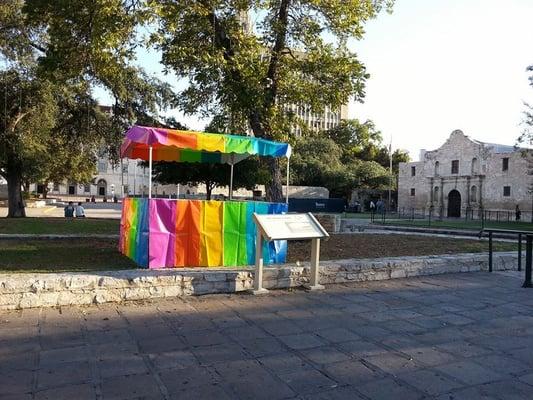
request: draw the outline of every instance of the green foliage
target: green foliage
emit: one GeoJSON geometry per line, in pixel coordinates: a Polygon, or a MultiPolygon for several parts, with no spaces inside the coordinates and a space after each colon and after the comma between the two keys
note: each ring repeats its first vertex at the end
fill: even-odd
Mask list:
{"type": "Polygon", "coordinates": [[[299,185],[322,186],[328,188],[331,197],[347,197],[355,187],[377,189],[386,187],[390,178],[387,170],[377,162],[354,159],[343,161],[341,146],[329,138],[320,136],[298,138],[291,161],[291,183],[299,185]]]}
{"type": "MultiPolygon", "coordinates": [[[[190,163],[160,162],[155,162],[153,168],[154,176],[154,180],[163,184],[178,184],[195,186],[199,184],[205,184],[207,192],[207,198],[211,199],[211,191],[216,187],[229,187],[230,183],[230,165],[226,164],[190,163]]],[[[254,189],[256,184],[266,184],[268,177],[257,158],[252,157],[235,164],[234,169],[233,189],[244,188],[251,190],[254,189]]]]}
{"type": "MultiPolygon", "coordinates": [[[[238,121],[245,121],[257,137],[286,140],[291,127],[299,118],[285,107],[290,104],[308,104],[314,112],[320,111],[325,104],[337,109],[351,98],[358,100],[364,98],[364,86],[368,75],[363,65],[346,45],[348,38],[360,39],[364,33],[363,26],[366,21],[375,17],[383,6],[391,7],[392,0],[202,0],[192,2],[185,0],[149,0],[148,5],[153,12],[157,28],[151,37],[151,43],[162,52],[162,63],[180,78],[188,78],[189,84],[177,97],[177,103],[184,112],[193,114],[199,112],[208,115],[226,114],[238,121]],[[243,28],[243,15],[250,12],[255,24],[249,29],[243,28]]],[[[281,200],[281,178],[279,161],[267,163],[273,180],[267,189],[267,197],[272,200],[281,200]]]]}
{"type": "Polygon", "coordinates": [[[8,180],[9,202],[9,216],[24,216],[24,209],[20,188],[21,184],[35,181],[42,182],[70,180],[81,182],[89,182],[95,172],[95,162],[98,156],[106,154],[114,161],[118,161],[118,150],[125,128],[137,119],[157,116],[158,110],[174,102],[174,95],[169,85],[159,81],[133,65],[135,47],[138,43],[138,27],[147,17],[143,2],[135,0],[94,0],[90,1],[72,0],[5,0],[0,3],[0,58],[5,64],[0,66],[0,90],[2,94],[0,119],[3,130],[0,134],[0,173],[8,180]],[[107,88],[114,98],[113,113],[111,117],[99,111],[91,92],[95,86],[107,88]]]}
{"type": "MultiPolygon", "coordinates": [[[[521,135],[517,140],[519,144],[526,144],[530,147],[533,142],[533,107],[531,104],[525,103],[526,110],[524,112],[524,118],[522,124],[524,128],[521,135]]],[[[533,89],[533,74],[529,78],[529,84],[533,89]]],[[[527,72],[533,72],[533,65],[527,67],[527,72]]],[[[530,156],[530,153],[525,153],[524,156],[530,156]]]]}
{"type": "MultiPolygon", "coordinates": [[[[331,197],[348,197],[354,188],[373,189],[387,189],[392,181],[389,172],[389,152],[387,147],[383,145],[381,133],[376,129],[372,121],[361,123],[357,120],[344,121],[338,126],[330,130],[321,132],[317,135],[299,138],[296,142],[291,163],[293,183],[302,185],[323,186],[329,189],[331,197]]],[[[393,154],[393,173],[397,171],[399,162],[408,161],[407,151],[396,150],[393,154]]]]}
{"type": "MultiPolygon", "coordinates": [[[[368,120],[363,123],[356,119],[343,121],[336,127],[321,134],[331,139],[340,146],[342,153],[341,158],[343,162],[348,163],[358,160],[369,161],[374,161],[388,169],[390,165],[390,159],[389,150],[387,146],[383,144],[381,132],[376,129],[375,125],[372,121],[368,120]]],[[[399,163],[409,161],[408,151],[397,149],[392,154],[393,173],[397,175],[399,163]]]]}

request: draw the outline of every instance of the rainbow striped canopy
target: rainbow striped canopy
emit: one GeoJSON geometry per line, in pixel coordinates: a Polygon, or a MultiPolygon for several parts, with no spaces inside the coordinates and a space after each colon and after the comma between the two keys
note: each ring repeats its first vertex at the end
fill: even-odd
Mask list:
{"type": "Polygon", "coordinates": [[[291,157],[291,148],[290,144],[271,141],[255,137],[176,130],[141,126],[136,125],[128,130],[124,141],[121,147],[121,158],[149,160],[149,148],[152,147],[152,157],[154,161],[200,162],[207,163],[223,163],[234,164],[252,155],[279,157],[291,157]]]}

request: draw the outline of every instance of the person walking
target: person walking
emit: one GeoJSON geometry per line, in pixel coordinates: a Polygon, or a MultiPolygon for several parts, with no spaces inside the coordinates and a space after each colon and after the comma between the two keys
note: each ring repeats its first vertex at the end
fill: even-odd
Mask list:
{"type": "Polygon", "coordinates": [[[79,202],[75,210],[76,219],[77,218],[85,218],[84,207],[82,206],[82,202],[79,202]]]}
{"type": "Polygon", "coordinates": [[[69,201],[68,205],[64,207],[64,216],[67,218],[73,218],[75,209],[72,201],[69,201]]]}
{"type": "Polygon", "coordinates": [[[515,219],[516,221],[520,221],[521,219],[521,210],[519,209],[519,205],[516,205],[515,212],[515,219]]]}
{"type": "Polygon", "coordinates": [[[374,218],[374,214],[376,211],[376,206],[372,200],[370,200],[370,206],[369,204],[370,212],[370,218],[373,222],[374,218]]]}
{"type": "Polygon", "coordinates": [[[384,203],[382,199],[381,198],[377,201],[376,206],[376,210],[378,214],[383,214],[384,210],[384,203]]]}

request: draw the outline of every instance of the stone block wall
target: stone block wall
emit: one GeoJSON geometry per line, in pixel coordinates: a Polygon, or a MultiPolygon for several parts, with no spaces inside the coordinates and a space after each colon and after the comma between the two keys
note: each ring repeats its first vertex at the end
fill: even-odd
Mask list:
{"type": "MultiPolygon", "coordinates": [[[[218,293],[235,293],[252,289],[254,271],[250,268],[243,269],[149,270],[132,270],[88,273],[64,273],[0,274],[0,310],[55,306],[82,305],[124,301],[218,293]]],[[[457,255],[371,259],[355,259],[328,261],[321,262],[320,271],[320,284],[326,284],[369,281],[449,273],[484,271],[488,270],[488,254],[461,254],[457,255]]],[[[270,289],[280,289],[301,286],[309,282],[309,263],[302,266],[288,265],[269,267],[264,270],[264,287],[270,289]]],[[[517,269],[517,253],[512,253],[494,253],[493,270],[517,269]]]]}

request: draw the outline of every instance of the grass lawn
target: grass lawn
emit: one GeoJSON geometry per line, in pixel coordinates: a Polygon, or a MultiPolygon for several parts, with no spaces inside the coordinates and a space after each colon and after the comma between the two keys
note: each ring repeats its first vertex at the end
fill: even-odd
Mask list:
{"type": "MultiPolygon", "coordinates": [[[[118,252],[116,240],[104,240],[100,239],[82,240],[0,240],[0,271],[45,272],[113,270],[137,268],[136,264],[118,252]]],[[[330,240],[321,243],[321,260],[352,258],[368,258],[446,254],[487,251],[488,245],[486,241],[453,239],[406,235],[384,235],[357,234],[353,235],[332,235],[330,240]]],[[[302,242],[291,241],[289,245],[288,262],[308,261],[310,257],[310,241],[302,242]]],[[[516,249],[515,243],[494,242],[494,251],[508,251],[516,249]]]]}
{"type": "Polygon", "coordinates": [[[117,219],[99,219],[83,218],[77,219],[55,218],[28,218],[0,218],[0,233],[3,234],[119,234],[119,227],[120,221],[117,219]]]}
{"type": "Polygon", "coordinates": [[[114,240],[106,240],[98,239],[82,240],[0,240],[0,271],[45,272],[113,270],[137,268],[136,264],[128,258],[119,253],[117,249],[118,243],[114,240]]]}
{"type": "MultiPolygon", "coordinates": [[[[427,218],[424,220],[386,220],[384,225],[409,226],[421,227],[442,228],[464,229],[469,230],[481,230],[482,226],[481,221],[477,220],[472,221],[458,220],[432,220],[430,224],[427,218]]],[[[511,222],[485,221],[484,226],[486,228],[518,230],[533,230],[533,223],[529,222],[517,222],[513,221],[511,222]]],[[[375,224],[381,224],[380,220],[376,219],[375,224]]]]}

